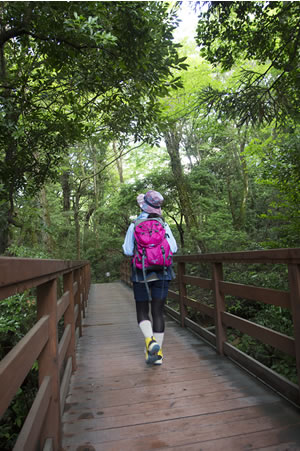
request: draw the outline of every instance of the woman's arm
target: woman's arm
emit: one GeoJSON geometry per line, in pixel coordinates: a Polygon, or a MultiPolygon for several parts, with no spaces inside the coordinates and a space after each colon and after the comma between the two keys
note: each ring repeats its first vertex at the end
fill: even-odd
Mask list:
{"type": "Polygon", "coordinates": [[[131,223],[127,231],[123,245],[122,244],[124,254],[127,256],[132,256],[134,252],[134,223],[131,223]]]}
{"type": "Polygon", "coordinates": [[[178,249],[178,247],[176,241],[168,224],[165,224],[166,233],[167,237],[167,240],[170,246],[172,253],[176,253],[178,249]]]}

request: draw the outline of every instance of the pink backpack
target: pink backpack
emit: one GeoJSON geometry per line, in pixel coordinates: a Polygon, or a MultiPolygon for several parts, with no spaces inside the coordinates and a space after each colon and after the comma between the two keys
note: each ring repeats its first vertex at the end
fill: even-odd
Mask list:
{"type": "Polygon", "coordinates": [[[144,218],[136,220],[134,228],[135,246],[135,250],[133,260],[133,264],[136,268],[141,269],[145,273],[146,270],[162,270],[172,265],[172,253],[166,237],[166,233],[163,221],[159,218],[144,218]]]}

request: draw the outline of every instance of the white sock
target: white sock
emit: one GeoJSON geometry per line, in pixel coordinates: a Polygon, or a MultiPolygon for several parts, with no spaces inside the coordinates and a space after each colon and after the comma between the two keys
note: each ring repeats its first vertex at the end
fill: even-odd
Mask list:
{"type": "Polygon", "coordinates": [[[161,349],[162,347],[162,346],[164,338],[164,332],[162,333],[154,332],[154,336],[156,340],[160,347],[161,349]]]}
{"type": "Polygon", "coordinates": [[[143,320],[145,321],[142,321],[138,324],[145,338],[152,337],[153,335],[152,325],[151,321],[147,320],[143,320]]]}

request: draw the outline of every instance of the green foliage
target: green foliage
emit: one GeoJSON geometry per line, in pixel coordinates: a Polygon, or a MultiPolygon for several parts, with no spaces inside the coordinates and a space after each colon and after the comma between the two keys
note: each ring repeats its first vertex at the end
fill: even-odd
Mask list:
{"type": "MultiPolygon", "coordinates": [[[[31,296],[29,292],[11,297],[0,302],[0,360],[12,349],[34,324],[36,320],[36,306],[34,297],[31,296]]],[[[1,449],[6,450],[11,450],[19,433],[30,408],[37,391],[37,365],[35,364],[23,383],[0,422],[0,435],[1,449]]]]}
{"type": "Polygon", "coordinates": [[[50,258],[50,257],[46,250],[41,247],[42,248],[34,248],[21,245],[20,246],[15,243],[14,243],[8,247],[6,253],[7,256],[21,257],[24,258],[37,258],[46,259],[50,258]]]}
{"type": "Polygon", "coordinates": [[[0,66],[0,203],[5,206],[3,223],[0,229],[0,253],[4,252],[7,246],[9,225],[15,221],[14,214],[15,197],[25,194],[33,195],[39,191],[47,179],[54,180],[57,176],[57,168],[61,164],[68,147],[84,140],[98,130],[102,135],[102,140],[115,137],[124,142],[130,135],[134,141],[142,139],[150,142],[158,136],[155,124],[159,109],[158,97],[181,85],[178,76],[173,76],[173,71],[182,69],[183,58],[179,58],[176,50],[181,46],[172,41],[172,31],[177,23],[174,11],[168,11],[168,6],[161,2],[4,2],[1,11],[1,22],[3,26],[0,32],[1,57],[0,66]]]}
{"type": "Polygon", "coordinates": [[[228,340],[230,342],[239,349],[257,360],[276,372],[280,374],[296,384],[298,383],[296,364],[295,359],[274,349],[271,346],[265,345],[249,336],[247,334],[243,334],[236,330],[229,329],[228,340]]]}
{"type": "Polygon", "coordinates": [[[217,90],[211,87],[207,88],[202,92],[201,101],[208,104],[209,109],[215,108],[225,113],[228,117],[238,119],[240,123],[260,123],[265,121],[269,123],[275,119],[279,122],[283,122],[290,118],[297,119],[299,112],[298,106],[299,100],[299,85],[297,81],[299,18],[300,8],[298,2],[267,1],[237,2],[210,1],[208,10],[200,13],[197,31],[197,41],[201,48],[201,54],[210,62],[215,65],[219,65],[224,70],[231,70],[235,65],[244,64],[235,88],[231,90],[217,90]],[[256,62],[268,65],[262,70],[254,66],[246,66],[243,60],[256,62]]]}
{"type": "Polygon", "coordinates": [[[267,210],[261,215],[267,219],[271,219],[278,238],[278,243],[276,247],[295,247],[299,246],[300,226],[299,218],[300,190],[300,160],[299,137],[299,127],[294,127],[276,134],[275,130],[265,129],[261,136],[253,139],[246,150],[250,162],[256,170],[256,182],[269,188],[273,186],[276,195],[269,203],[267,210]]]}
{"type": "Polygon", "coordinates": [[[35,302],[33,297],[27,292],[20,295],[17,295],[1,301],[0,306],[0,332],[1,354],[1,358],[23,337],[34,323],[36,316],[35,302]]]}

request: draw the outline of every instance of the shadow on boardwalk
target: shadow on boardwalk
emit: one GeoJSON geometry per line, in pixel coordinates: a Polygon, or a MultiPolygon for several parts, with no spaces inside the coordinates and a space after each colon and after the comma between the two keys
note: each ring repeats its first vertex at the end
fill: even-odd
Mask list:
{"type": "Polygon", "coordinates": [[[91,285],[87,315],[83,328],[83,336],[79,342],[77,358],[78,369],[72,377],[63,420],[64,435],[63,442],[64,450],[129,451],[143,451],[152,449],[192,451],[197,450],[225,451],[258,449],[262,450],[300,450],[300,413],[286,402],[228,360],[217,355],[214,350],[187,330],[181,328],[171,320],[167,320],[165,340],[163,349],[165,358],[162,366],[149,366],[145,364],[143,352],[144,345],[142,336],[136,322],[134,302],[131,290],[121,283],[91,285]]]}

